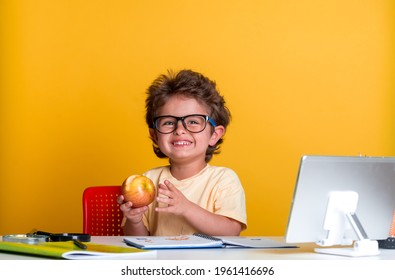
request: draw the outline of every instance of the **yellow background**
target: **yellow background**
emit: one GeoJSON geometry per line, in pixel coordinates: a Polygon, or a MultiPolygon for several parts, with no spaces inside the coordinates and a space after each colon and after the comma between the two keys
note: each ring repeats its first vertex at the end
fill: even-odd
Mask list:
{"type": "Polygon", "coordinates": [[[394,5],[392,0],[325,1],[307,0],[186,1],[182,0],[154,1],[121,0],[113,1],[87,0],[28,0],[22,1],[2,0],[0,12],[1,29],[0,70],[0,234],[25,233],[33,228],[53,232],[82,232],[82,191],[89,185],[118,185],[127,177],[168,162],[156,158],[152,150],[144,117],[145,90],[154,78],[170,69],[178,70],[188,68],[201,72],[216,81],[234,116],[220,153],[211,164],[228,166],[238,173],[246,191],[249,228],[242,234],[257,235],[284,235],[300,157],[305,154],[395,156],[394,64],[394,5]]]}

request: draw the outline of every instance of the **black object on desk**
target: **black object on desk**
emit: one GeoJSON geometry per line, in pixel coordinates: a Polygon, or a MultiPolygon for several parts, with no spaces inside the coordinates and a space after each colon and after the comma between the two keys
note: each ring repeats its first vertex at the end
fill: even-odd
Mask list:
{"type": "Polygon", "coordinates": [[[52,233],[41,231],[35,231],[27,235],[34,236],[48,236],[50,242],[65,241],[73,241],[76,246],[82,249],[87,249],[87,246],[81,242],[90,242],[91,238],[92,237],[88,234],[78,233],[52,233]]]}
{"type": "Polygon", "coordinates": [[[379,248],[388,249],[395,249],[395,237],[388,237],[387,239],[379,240],[378,239],[379,247],[379,248]]]}

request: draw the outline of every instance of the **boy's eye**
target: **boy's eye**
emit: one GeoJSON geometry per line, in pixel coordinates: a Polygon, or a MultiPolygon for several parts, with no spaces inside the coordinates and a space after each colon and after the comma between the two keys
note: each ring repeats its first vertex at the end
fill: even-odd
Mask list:
{"type": "Polygon", "coordinates": [[[196,117],[190,117],[192,118],[187,118],[185,121],[187,125],[196,125],[201,124],[204,120],[202,118],[196,117]]]}
{"type": "Polygon", "coordinates": [[[175,121],[173,120],[163,120],[160,125],[163,126],[173,126],[175,125],[175,121]]]}
{"type": "Polygon", "coordinates": [[[194,124],[198,124],[199,122],[195,120],[190,120],[186,123],[192,125],[194,124]]]}

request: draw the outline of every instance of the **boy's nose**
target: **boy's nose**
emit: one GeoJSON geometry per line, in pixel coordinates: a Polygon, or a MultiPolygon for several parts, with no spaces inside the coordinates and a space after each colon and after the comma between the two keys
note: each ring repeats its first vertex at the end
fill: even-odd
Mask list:
{"type": "Polygon", "coordinates": [[[180,119],[180,120],[177,121],[176,128],[174,132],[178,134],[180,134],[177,132],[181,131],[179,132],[184,132],[185,134],[186,129],[184,121],[180,119]],[[181,121],[181,126],[180,124],[181,121]]]}

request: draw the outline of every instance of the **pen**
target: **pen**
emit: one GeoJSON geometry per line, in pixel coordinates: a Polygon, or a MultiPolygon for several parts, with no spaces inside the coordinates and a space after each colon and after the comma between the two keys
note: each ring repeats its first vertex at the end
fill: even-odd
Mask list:
{"type": "Polygon", "coordinates": [[[82,249],[87,249],[87,246],[81,242],[76,239],[73,239],[74,244],[78,247],[82,249]]]}

